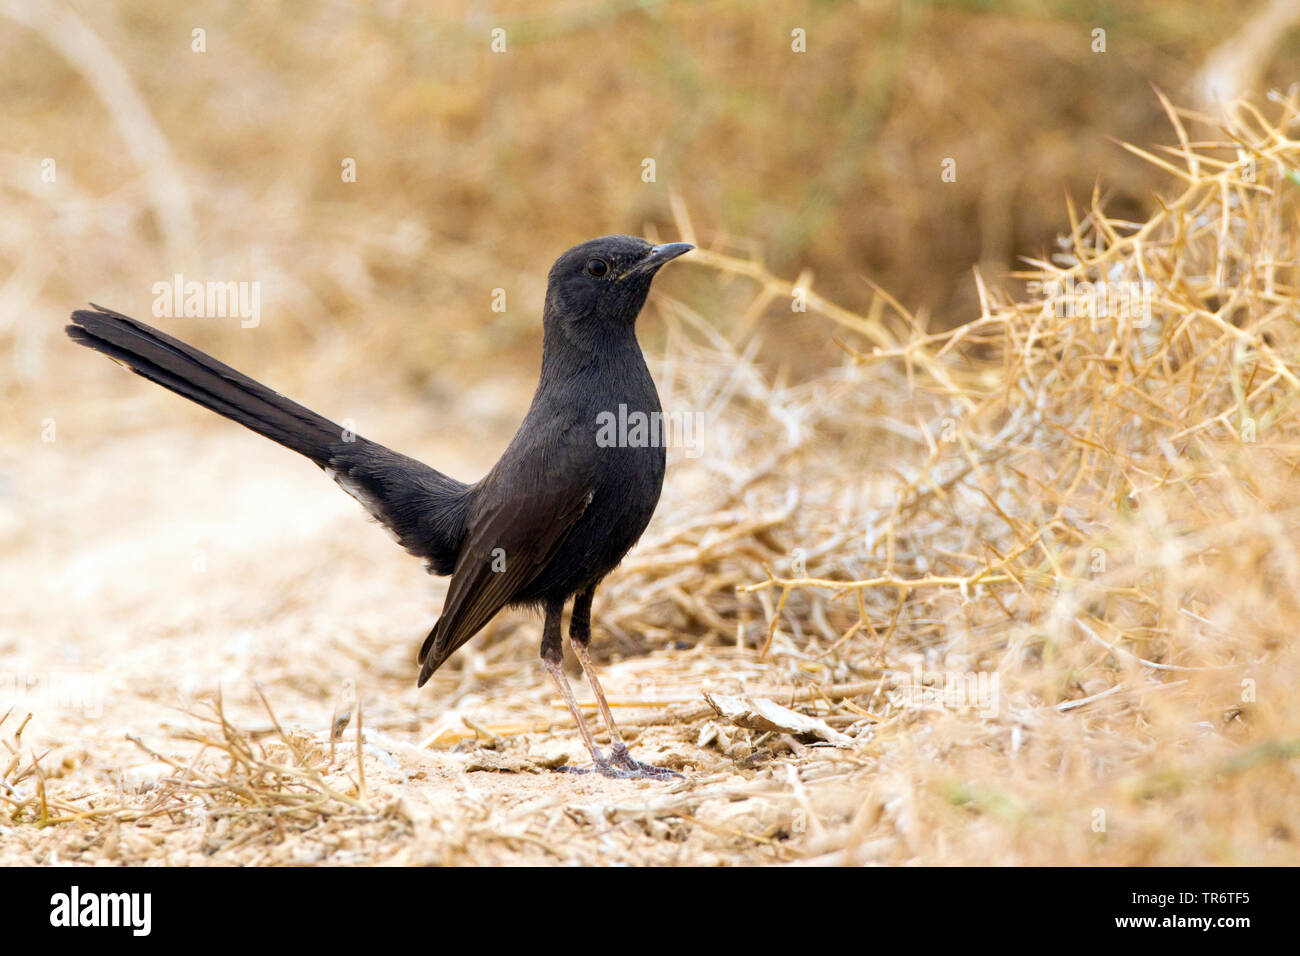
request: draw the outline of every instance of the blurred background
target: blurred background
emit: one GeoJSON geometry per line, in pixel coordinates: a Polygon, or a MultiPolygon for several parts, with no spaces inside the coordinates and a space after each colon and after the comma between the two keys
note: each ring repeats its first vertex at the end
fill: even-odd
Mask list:
{"type": "MultiPolygon", "coordinates": [[[[1155,88],[1186,106],[1291,82],[1300,53],[1292,2],[971,2],[773,2],[580,0],[558,3],[192,3],[0,1],[4,221],[0,226],[0,386],[6,399],[63,385],[67,369],[109,375],[66,349],[59,327],[67,311],[91,299],[133,314],[147,313],[153,283],[174,276],[261,283],[263,324],[247,336],[222,321],[178,320],[183,332],[237,360],[254,353],[280,365],[286,388],[306,369],[333,383],[391,368],[395,386],[449,393],[535,359],[546,268],[561,250],[591,236],[624,231],[673,237],[669,201],[676,193],[708,245],[761,253],[777,276],[810,270],[817,292],[850,306],[868,301],[868,278],[943,328],[966,320],[975,301],[972,266],[994,278],[1052,247],[1068,193],[1084,203],[1098,181],[1112,216],[1149,209],[1157,170],[1119,149],[1114,140],[1144,143],[1168,130],[1155,88]],[[495,288],[507,290],[506,312],[491,311],[495,288]],[[44,160],[54,160],[57,181],[42,181],[44,160]],[[343,181],[343,160],[355,160],[355,182],[343,181]],[[655,182],[643,182],[643,160],[653,159],[655,182]],[[946,159],[955,163],[955,182],[940,179],[946,159]],[[492,50],[495,29],[503,30],[504,53],[492,50]]],[[[720,327],[732,321],[725,287],[695,269],[664,278],[720,327]]],[[[837,358],[820,321],[807,328],[782,308],[786,360],[820,364],[837,358]]]]}
{"type": "MultiPolygon", "coordinates": [[[[414,741],[465,688],[490,696],[503,675],[534,667],[535,621],[503,615],[476,647],[506,639],[502,658],[457,657],[422,698],[413,690],[413,653],[436,614],[442,590],[306,462],[69,344],[62,331],[68,312],[92,301],[153,323],[360,433],[471,481],[493,464],[525,411],[537,378],[546,270],[563,250],[609,232],[676,240],[687,220],[701,249],[755,262],[862,316],[872,314],[880,288],[932,329],[953,328],[979,315],[974,273],[1014,292],[1022,257],[1047,257],[1068,225],[1067,196],[1085,211],[1095,188],[1111,219],[1144,221],[1170,176],[1118,145],[1175,142],[1160,96],[1211,114],[1237,94],[1290,88],[1300,66],[1300,3],[1278,0],[835,2],[804,0],[562,0],[558,2],[200,2],[0,0],[0,575],[0,658],[28,671],[91,670],[109,675],[108,719],[39,713],[26,739],[74,749],[99,734],[104,762],[135,760],[121,727],[151,728],[218,684],[253,712],[255,676],[290,716],[322,723],[344,677],[368,682],[374,725],[414,741]],[[258,284],[259,318],[155,316],[156,284],[184,281],[258,284]]],[[[656,299],[638,327],[662,390],[672,391],[674,342],[689,311],[695,339],[737,341],[768,383],[796,385],[845,361],[826,316],[792,311],[785,295],[758,297],[747,278],[688,256],[656,279],[656,299]]],[[[669,523],[699,477],[672,477],[654,531],[669,523]]],[[[707,619],[716,634],[737,626],[727,607],[707,619]]],[[[607,626],[625,653],[645,646],[607,626]]],[[[737,387],[720,360],[718,394],[737,387]]]]}

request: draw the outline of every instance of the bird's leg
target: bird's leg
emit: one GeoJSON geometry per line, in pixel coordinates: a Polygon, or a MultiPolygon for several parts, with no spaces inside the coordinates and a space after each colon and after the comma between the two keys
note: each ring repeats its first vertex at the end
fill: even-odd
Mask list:
{"type": "Polygon", "coordinates": [[[637,761],[631,757],[617,727],[589,656],[591,606],[594,593],[594,586],[578,594],[575,599],[570,624],[570,642],[584,670],[609,733],[611,744],[609,763],[631,776],[659,779],[680,779],[682,775],[670,770],[637,761]]]}
{"type": "MultiPolygon", "coordinates": [[[[541,652],[544,665],[558,686],[577,725],[584,742],[592,756],[595,765],[603,774],[606,768],[612,769],[611,765],[601,754],[596,745],[589,728],[578,706],[562,667],[563,654],[561,620],[563,608],[563,599],[546,602],[541,652]]],[[[567,767],[563,770],[577,770],[567,767]]]]}

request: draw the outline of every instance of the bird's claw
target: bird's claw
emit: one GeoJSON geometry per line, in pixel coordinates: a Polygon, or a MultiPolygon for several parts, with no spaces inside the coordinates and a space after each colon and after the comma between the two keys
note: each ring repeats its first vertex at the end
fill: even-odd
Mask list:
{"type": "Polygon", "coordinates": [[[623,776],[645,779],[667,780],[678,779],[684,779],[682,774],[663,768],[640,762],[631,757],[625,746],[620,744],[611,748],[608,763],[623,776]]]}
{"type": "Polygon", "coordinates": [[[589,773],[593,770],[610,779],[641,779],[663,781],[684,779],[683,775],[671,770],[640,762],[631,757],[625,746],[616,746],[611,749],[608,759],[598,756],[593,768],[564,766],[558,768],[558,772],[575,773],[589,773]]]}

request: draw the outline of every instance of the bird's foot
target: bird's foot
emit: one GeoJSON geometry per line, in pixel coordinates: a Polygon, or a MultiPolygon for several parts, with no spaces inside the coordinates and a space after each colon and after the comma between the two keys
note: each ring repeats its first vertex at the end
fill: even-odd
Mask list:
{"type": "Polygon", "coordinates": [[[671,770],[640,762],[631,757],[625,746],[620,744],[611,748],[608,762],[616,770],[636,778],[663,780],[684,779],[683,775],[671,770]]]}
{"type": "Polygon", "coordinates": [[[683,775],[671,770],[640,762],[631,757],[625,746],[618,746],[611,749],[608,759],[598,755],[595,760],[594,767],[560,766],[558,772],[586,774],[594,771],[610,779],[639,779],[665,781],[684,779],[683,775]]]}

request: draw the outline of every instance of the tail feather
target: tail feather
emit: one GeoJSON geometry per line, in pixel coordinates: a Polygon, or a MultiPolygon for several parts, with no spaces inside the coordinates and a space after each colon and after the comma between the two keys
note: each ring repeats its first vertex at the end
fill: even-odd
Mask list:
{"type": "Polygon", "coordinates": [[[328,473],[395,535],[408,552],[425,559],[431,573],[449,574],[454,567],[464,536],[472,488],[423,464],[363,438],[345,432],[342,427],[191,346],[130,317],[96,305],[93,310],[77,310],[65,330],[76,343],[106,355],[148,379],[309,458],[328,473]]]}
{"type": "Polygon", "coordinates": [[[119,313],[95,305],[96,311],[80,310],[73,313],[67,332],[74,341],[107,355],[138,374],[306,456],[322,467],[328,467],[331,446],[342,439],[344,431],[340,426],[177,339],[119,313]]]}

